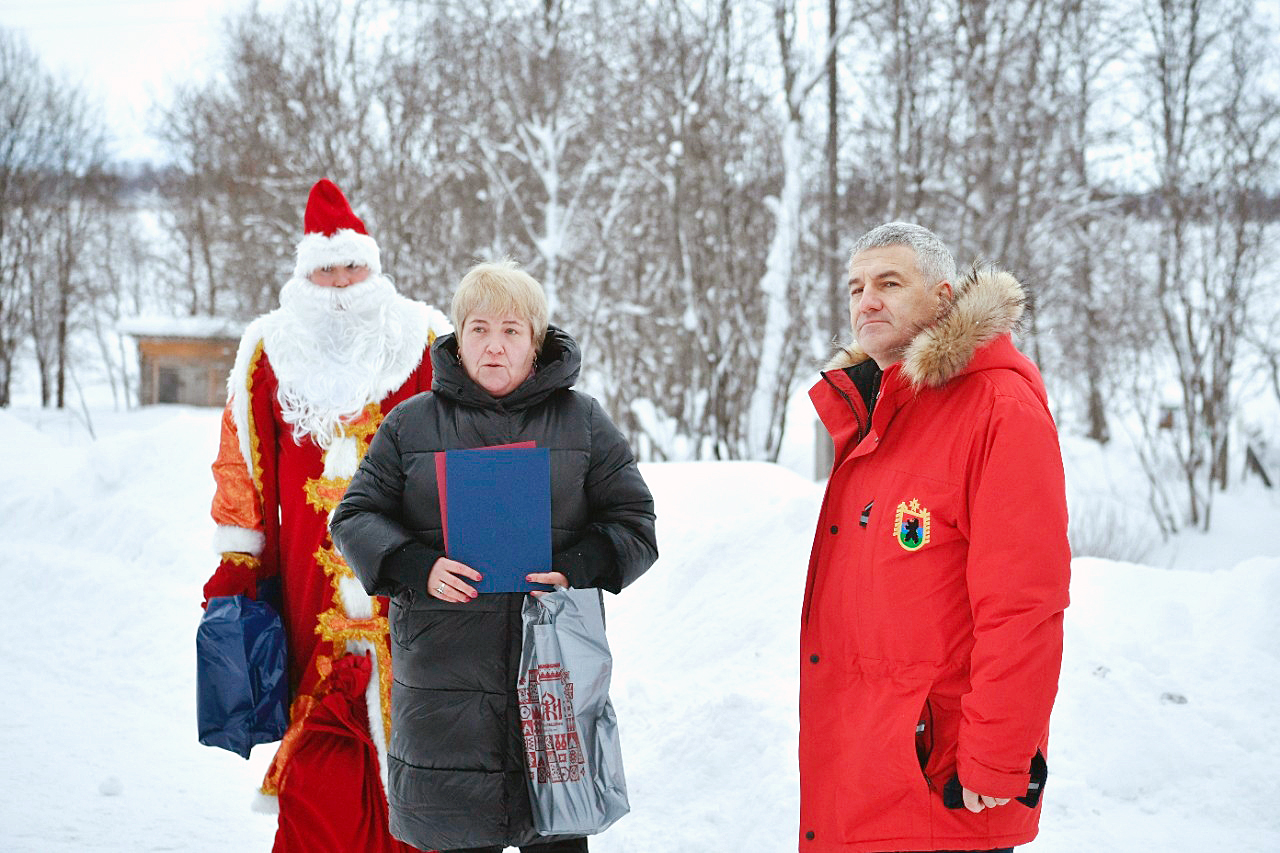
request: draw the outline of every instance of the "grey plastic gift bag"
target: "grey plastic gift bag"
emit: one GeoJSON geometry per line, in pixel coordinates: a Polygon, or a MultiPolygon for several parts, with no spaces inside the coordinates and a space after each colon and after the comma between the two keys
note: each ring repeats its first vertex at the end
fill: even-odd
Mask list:
{"type": "Polygon", "coordinates": [[[602,599],[598,589],[552,591],[539,598],[527,597],[523,607],[523,642],[518,689],[528,782],[535,825],[542,835],[587,835],[602,832],[629,811],[616,716],[608,696],[613,662],[605,636],[602,599]]]}

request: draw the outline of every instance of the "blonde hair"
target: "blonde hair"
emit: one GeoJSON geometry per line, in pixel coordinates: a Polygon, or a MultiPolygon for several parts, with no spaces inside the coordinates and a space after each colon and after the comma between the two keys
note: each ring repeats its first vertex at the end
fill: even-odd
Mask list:
{"type": "Polygon", "coordinates": [[[547,330],[549,310],[545,294],[539,282],[527,273],[511,258],[498,261],[477,263],[464,275],[452,299],[450,318],[459,335],[467,318],[478,311],[485,311],[497,314],[513,314],[530,324],[535,351],[540,350],[547,330]]]}

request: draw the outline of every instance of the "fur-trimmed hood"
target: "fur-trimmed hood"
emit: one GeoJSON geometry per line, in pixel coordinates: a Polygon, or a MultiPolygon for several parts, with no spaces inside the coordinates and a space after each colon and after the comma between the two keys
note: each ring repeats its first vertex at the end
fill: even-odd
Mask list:
{"type": "MultiPolygon", "coordinates": [[[[955,284],[951,303],[939,321],[919,333],[909,344],[902,360],[903,373],[914,387],[939,387],[963,371],[983,345],[1014,330],[1023,315],[1026,299],[1025,290],[1012,274],[996,268],[975,266],[955,284]]],[[[823,371],[850,367],[868,360],[867,356],[854,341],[838,349],[823,371]]]]}

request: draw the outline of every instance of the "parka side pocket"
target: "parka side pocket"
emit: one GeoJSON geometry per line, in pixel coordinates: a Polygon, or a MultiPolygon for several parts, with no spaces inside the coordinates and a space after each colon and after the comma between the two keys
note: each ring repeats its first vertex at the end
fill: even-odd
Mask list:
{"type": "Polygon", "coordinates": [[[406,587],[399,590],[389,597],[388,617],[389,627],[389,637],[392,645],[405,645],[407,637],[406,624],[413,609],[414,593],[412,589],[406,587]]]}
{"type": "MultiPolygon", "coordinates": [[[[1030,777],[1027,795],[1014,799],[1026,807],[1034,809],[1040,800],[1047,778],[1047,763],[1041,752],[1037,750],[1030,767],[1030,777]]],[[[962,786],[957,775],[953,775],[944,788],[943,795],[944,805],[949,809],[959,809],[964,807],[962,786]]]]}
{"type": "Polygon", "coordinates": [[[927,767],[934,748],[934,733],[933,712],[931,704],[927,698],[916,727],[916,738],[915,742],[917,759],[926,781],[933,787],[932,783],[927,774],[927,767]]]}

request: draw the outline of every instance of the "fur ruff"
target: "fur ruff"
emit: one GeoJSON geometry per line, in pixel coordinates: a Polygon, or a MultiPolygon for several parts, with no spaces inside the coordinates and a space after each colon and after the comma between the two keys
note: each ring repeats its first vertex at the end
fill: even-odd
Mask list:
{"type": "MultiPolygon", "coordinates": [[[[953,299],[938,322],[918,333],[908,346],[902,360],[902,371],[913,387],[940,387],[963,370],[983,345],[1015,329],[1024,312],[1026,300],[1025,290],[1012,274],[995,268],[974,266],[955,286],[953,299]]],[[[865,361],[869,358],[854,341],[842,346],[825,366],[824,370],[843,369],[865,361]]]]}

